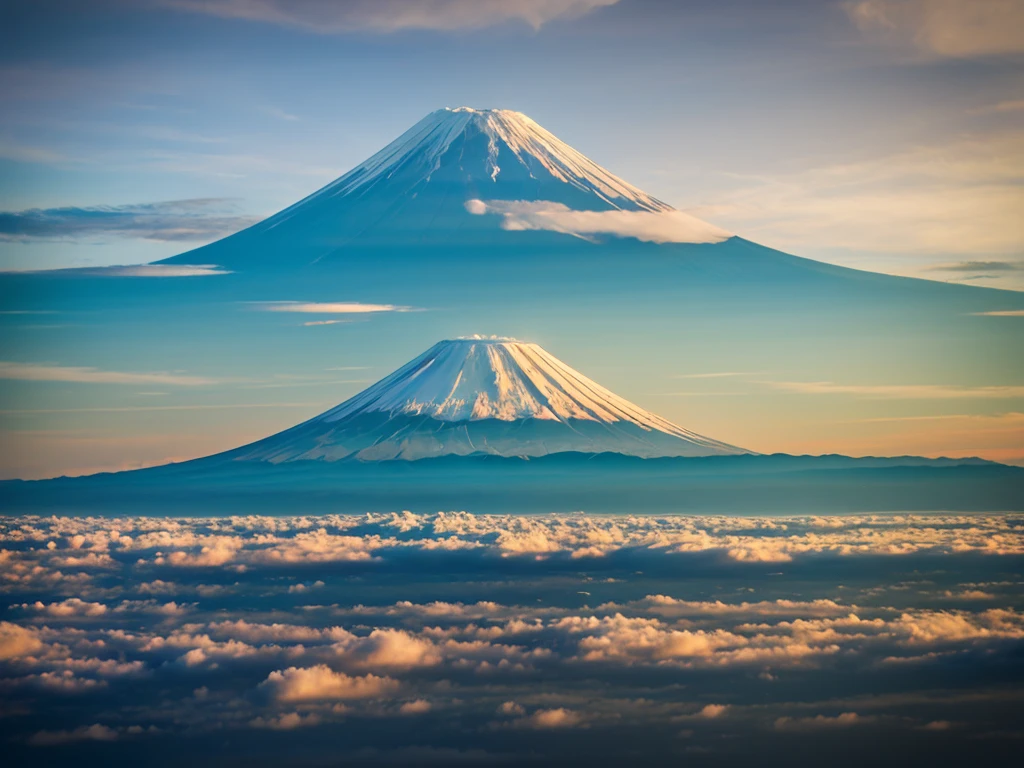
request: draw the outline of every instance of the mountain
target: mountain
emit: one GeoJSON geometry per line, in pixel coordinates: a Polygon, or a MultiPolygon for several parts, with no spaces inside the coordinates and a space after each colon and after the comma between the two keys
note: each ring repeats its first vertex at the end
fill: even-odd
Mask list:
{"type": "Polygon", "coordinates": [[[1024,469],[976,459],[874,458],[760,455],[690,432],[615,395],[558,360],[536,344],[500,338],[463,338],[443,341],[349,400],[295,427],[240,448],[204,458],[140,470],[52,480],[0,482],[0,497],[9,512],[102,512],[225,514],[340,511],[465,509],[477,512],[571,511],[649,513],[770,513],[869,512],[929,510],[986,511],[1024,509],[1024,469]]]}
{"type": "Polygon", "coordinates": [[[662,242],[722,242],[731,236],[722,230],[676,210],[604,169],[521,113],[504,109],[481,110],[464,107],[434,111],[363,163],[311,195],[254,226],[211,245],[168,259],[165,263],[215,263],[237,271],[261,268],[296,268],[352,261],[363,250],[399,246],[420,248],[441,242],[448,246],[524,242],[515,231],[544,231],[589,238],[616,232],[630,232],[662,242]],[[588,213],[590,222],[573,221],[580,211],[588,213]]]}
{"type": "Polygon", "coordinates": [[[237,514],[340,511],[465,509],[483,513],[577,510],[660,514],[874,512],[900,510],[1003,511],[1024,509],[1024,469],[971,458],[949,459],[760,455],[690,432],[619,397],[556,359],[536,344],[497,338],[463,338],[443,341],[351,399],[291,429],[225,453],[152,468],[75,478],[0,482],[0,498],[11,513],[134,511],[152,514],[237,514]]]}
{"type": "Polygon", "coordinates": [[[261,222],[221,240],[165,260],[164,264],[219,265],[235,273],[238,290],[266,291],[266,276],[295,290],[343,289],[352,297],[400,299],[422,307],[428,299],[478,311],[500,300],[506,308],[522,302],[525,289],[533,305],[552,296],[578,304],[589,296],[610,291],[631,299],[640,295],[677,313],[680,298],[691,304],[735,304],[740,311],[752,299],[799,309],[792,301],[827,306],[850,299],[854,305],[954,301],[962,311],[982,311],[994,305],[1017,307],[1019,296],[991,290],[864,272],[806,259],[764,247],[676,209],[603,168],[523,114],[512,110],[459,108],[434,111],[367,160],[319,190],[261,222]],[[568,284],[578,295],[565,297],[568,284]]]}
{"type": "Polygon", "coordinates": [[[509,339],[469,338],[443,341],[351,399],[294,428],[205,461],[268,462],[274,464],[303,461],[419,459],[449,455],[540,456],[557,453],[610,453],[642,457],[733,455],[749,452],[690,432],[619,397],[568,366],[537,345],[509,339]]]}

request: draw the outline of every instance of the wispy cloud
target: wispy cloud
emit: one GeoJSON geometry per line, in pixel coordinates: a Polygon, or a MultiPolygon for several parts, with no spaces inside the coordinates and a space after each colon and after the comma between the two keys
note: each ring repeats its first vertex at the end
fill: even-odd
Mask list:
{"type": "Polygon", "coordinates": [[[268,106],[262,110],[267,114],[278,119],[292,122],[301,120],[298,116],[276,107],[268,106]]]}
{"type": "Polygon", "coordinates": [[[560,203],[549,201],[534,201],[470,200],[464,206],[473,215],[496,214],[502,216],[502,228],[509,231],[538,230],[552,231],[587,238],[597,235],[607,235],[636,238],[643,241],[659,243],[718,243],[732,236],[724,230],[680,211],[580,211],[571,209],[560,203]]]}
{"type": "Polygon", "coordinates": [[[331,320],[325,320],[307,321],[303,323],[303,326],[309,327],[312,326],[322,326],[348,323],[349,321],[345,320],[333,319],[331,320]]]}
{"type": "Polygon", "coordinates": [[[15,409],[1,410],[0,414],[11,416],[24,415],[86,413],[123,413],[146,412],[181,411],[207,411],[249,409],[269,409],[310,408],[324,407],[325,403],[301,402],[276,402],[274,403],[236,403],[214,404],[191,404],[152,406],[126,406],[36,409],[15,409]]]}
{"type": "Polygon", "coordinates": [[[768,177],[735,177],[738,188],[694,213],[713,217],[747,236],[786,249],[824,248],[883,254],[890,265],[894,254],[948,255],[957,258],[969,253],[988,263],[1019,254],[1024,237],[1024,190],[1019,183],[1024,171],[1024,132],[1000,132],[963,137],[952,141],[919,146],[855,162],[818,166],[798,173],[768,177]]]}
{"type": "Polygon", "coordinates": [[[232,274],[232,271],[221,268],[217,265],[159,264],[140,264],[138,265],[120,265],[103,267],[63,268],[48,270],[0,270],[0,274],[31,274],[38,273],[59,274],[77,277],[122,277],[165,278],[208,276],[232,274]]]}
{"type": "Polygon", "coordinates": [[[990,105],[971,110],[972,114],[990,114],[1011,113],[1024,111],[1024,98],[1017,100],[1003,100],[990,105]]]}
{"type": "Polygon", "coordinates": [[[311,314],[359,314],[389,312],[406,312],[414,310],[410,307],[388,304],[375,304],[356,302],[310,302],[288,301],[273,301],[269,302],[256,302],[255,307],[261,310],[275,312],[311,314]]]}
{"type": "Polygon", "coordinates": [[[976,316],[1008,317],[1024,317],[1024,310],[995,310],[997,311],[992,311],[973,313],[976,316]]]}
{"type": "Polygon", "coordinates": [[[711,372],[707,373],[702,373],[680,374],[673,376],[673,378],[684,379],[703,379],[724,378],[748,376],[753,375],[757,375],[756,372],[711,372]]]}
{"type": "Polygon", "coordinates": [[[129,265],[68,270],[83,275],[105,277],[134,277],[157,278],[207,276],[231,274],[231,271],[223,269],[216,265],[194,265],[178,264],[174,265],[154,264],[145,264],[141,265],[129,265]]]}
{"type": "Polygon", "coordinates": [[[407,29],[438,30],[477,29],[513,21],[523,22],[537,29],[554,19],[579,17],[595,9],[616,4],[619,0],[359,0],[340,2],[333,0],[157,0],[160,5],[183,11],[297,27],[312,32],[324,34],[366,31],[385,33],[407,29]]]}
{"type": "Polygon", "coordinates": [[[1024,269],[1024,265],[1020,263],[1001,261],[966,261],[954,263],[935,265],[927,268],[927,271],[969,272],[1018,271],[1024,269]]]}
{"type": "Polygon", "coordinates": [[[203,241],[217,239],[257,222],[260,217],[232,214],[230,201],[212,198],[183,200],[115,206],[71,207],[0,212],[0,240],[23,241],[46,239],[94,239],[99,236],[114,236],[162,241],[203,241]]]}
{"type": "Polygon", "coordinates": [[[1024,4],[1017,0],[858,0],[845,3],[844,7],[853,22],[864,32],[898,44],[906,45],[932,56],[956,58],[968,58],[1019,54],[1024,51],[1024,4]]]}
{"type": "Polygon", "coordinates": [[[990,399],[1013,398],[1024,397],[1024,386],[985,386],[973,387],[923,384],[919,385],[867,385],[841,384],[830,382],[765,381],[761,383],[781,391],[807,395],[851,395],[857,397],[881,399],[967,399],[971,398],[990,399]]]}
{"type": "Polygon", "coordinates": [[[30,363],[0,361],[0,379],[30,381],[42,381],[99,384],[149,384],[191,386],[214,384],[218,381],[209,378],[168,372],[154,372],[150,373],[107,371],[91,367],[80,367],[30,363]]]}

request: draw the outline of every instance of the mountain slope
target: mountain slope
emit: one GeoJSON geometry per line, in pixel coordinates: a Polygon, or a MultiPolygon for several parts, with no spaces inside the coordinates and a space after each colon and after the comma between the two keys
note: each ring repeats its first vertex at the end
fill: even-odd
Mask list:
{"type": "Polygon", "coordinates": [[[411,460],[448,455],[541,456],[557,452],[610,453],[646,457],[728,455],[748,452],[690,432],[621,398],[566,365],[536,345],[507,339],[468,338],[444,341],[341,405],[289,430],[213,459],[281,463],[304,460],[411,460]]]}

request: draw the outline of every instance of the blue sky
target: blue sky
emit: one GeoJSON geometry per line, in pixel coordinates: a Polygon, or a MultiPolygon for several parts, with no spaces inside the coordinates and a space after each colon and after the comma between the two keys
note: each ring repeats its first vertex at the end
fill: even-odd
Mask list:
{"type": "Polygon", "coordinates": [[[18,269],[142,262],[180,252],[278,210],[352,167],[432,109],[463,104],[516,108],[643,190],[757,241],[803,255],[884,271],[1008,287],[1023,286],[1020,166],[1024,154],[1021,4],[892,0],[840,3],[800,0],[768,5],[751,1],[662,3],[645,0],[514,0],[483,5],[455,0],[391,0],[387,2],[168,0],[73,2],[48,0],[7,6],[0,56],[0,212],[195,201],[186,227],[179,227],[180,205],[154,231],[64,230],[29,234],[0,222],[0,267],[18,269]]]}
{"type": "MultiPolygon", "coordinates": [[[[316,0],[44,0],[4,4],[0,43],[0,271],[143,263],[191,250],[282,209],[347,171],[438,107],[464,105],[518,109],[612,172],[668,203],[749,239],[799,255],[885,272],[1006,288],[1024,289],[1024,2],[931,0],[656,2],[649,0],[379,0],[375,2],[316,0]]],[[[20,296],[4,295],[2,355],[0,476],[42,476],[131,467],[206,454],[271,434],[343,401],[447,335],[483,332],[526,337],[624,397],[703,434],[757,450],[805,453],[972,455],[1022,462],[1019,309],[999,316],[916,320],[894,329],[882,315],[860,327],[763,317],[757,332],[784,340],[771,346],[755,339],[745,318],[694,317],[667,357],[655,341],[610,339],[606,348],[578,327],[539,327],[527,316],[509,316],[488,328],[439,309],[429,297],[267,294],[258,300],[405,302],[432,311],[307,325],[286,314],[253,312],[210,279],[172,312],[132,313],[166,288],[149,285],[105,305],[101,296],[44,295],[29,315],[8,312],[20,296]],[[216,294],[222,303],[212,315],[201,303],[216,294]],[[796,332],[817,351],[788,342],[796,332]]]]}

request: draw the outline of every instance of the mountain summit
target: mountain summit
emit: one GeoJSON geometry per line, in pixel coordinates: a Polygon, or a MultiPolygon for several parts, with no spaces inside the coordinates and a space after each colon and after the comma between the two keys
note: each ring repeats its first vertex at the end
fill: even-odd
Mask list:
{"type": "Polygon", "coordinates": [[[465,181],[476,184],[482,193],[497,191],[510,184],[539,191],[554,182],[567,185],[594,206],[610,209],[648,211],[669,211],[671,207],[614,175],[562,141],[524,114],[512,110],[460,108],[438,110],[428,115],[375,155],[301,203],[308,203],[322,196],[339,197],[364,195],[378,185],[401,183],[409,192],[418,185],[431,182],[435,174],[450,166],[457,166],[465,181]]]}
{"type": "Polygon", "coordinates": [[[462,107],[432,112],[367,160],[319,190],[256,225],[202,248],[168,259],[168,263],[217,264],[240,272],[263,268],[328,267],[339,264],[351,269],[357,256],[400,261],[413,249],[421,253],[440,246],[447,250],[440,258],[475,258],[481,248],[522,247],[523,237],[514,233],[529,230],[557,233],[553,243],[562,244],[568,234],[588,240],[603,236],[627,236],[651,242],[719,243],[731,237],[729,233],[677,210],[603,168],[520,112],[502,109],[485,110],[462,107]]]}
{"type": "Polygon", "coordinates": [[[556,453],[612,453],[642,457],[738,455],[747,451],[690,432],[621,398],[577,372],[535,344],[508,339],[468,338],[442,341],[385,378],[344,403],[296,427],[220,456],[231,460],[279,463],[303,460],[333,461],[350,458],[366,461],[396,459],[412,460],[447,455],[539,456],[556,453]]]}

